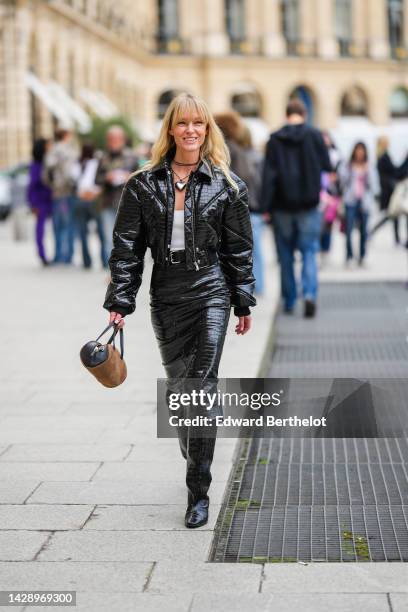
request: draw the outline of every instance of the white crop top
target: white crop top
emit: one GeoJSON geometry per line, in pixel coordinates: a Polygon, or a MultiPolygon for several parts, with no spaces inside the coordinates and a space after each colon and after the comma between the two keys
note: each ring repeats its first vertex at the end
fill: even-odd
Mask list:
{"type": "Polygon", "coordinates": [[[171,250],[185,250],[184,231],[184,209],[182,210],[175,210],[174,212],[173,227],[172,232],[171,247],[170,245],[171,250]]]}

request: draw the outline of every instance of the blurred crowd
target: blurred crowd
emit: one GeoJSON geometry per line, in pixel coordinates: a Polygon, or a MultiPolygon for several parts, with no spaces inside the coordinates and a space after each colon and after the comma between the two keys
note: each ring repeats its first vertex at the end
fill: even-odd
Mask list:
{"type": "Polygon", "coordinates": [[[62,128],[56,132],[54,143],[43,138],[38,140],[33,145],[33,159],[30,167],[27,197],[32,210],[36,217],[36,242],[39,257],[43,265],[56,264],[72,264],[75,244],[80,244],[83,268],[91,268],[92,262],[89,240],[90,228],[94,226],[99,240],[101,265],[106,268],[112,246],[112,236],[116,212],[122,190],[131,173],[139,168],[139,160],[133,150],[128,146],[126,134],[122,127],[114,125],[108,129],[106,136],[106,151],[96,151],[92,143],[84,143],[79,153],[72,132],[62,128]],[[45,226],[48,220],[52,220],[55,248],[52,259],[47,256],[44,245],[45,226]]]}
{"type": "MultiPolygon", "coordinates": [[[[284,311],[289,314],[293,312],[298,295],[294,264],[296,251],[300,252],[302,260],[301,285],[305,317],[311,317],[315,315],[318,287],[317,253],[323,266],[331,248],[334,227],[344,234],[344,257],[346,266],[365,265],[369,234],[391,219],[396,244],[403,242],[408,249],[408,225],[402,238],[400,218],[408,219],[408,157],[399,165],[395,165],[389,153],[389,140],[385,137],[379,138],[377,145],[377,161],[370,160],[365,142],[356,142],[348,159],[343,157],[328,132],[322,132],[308,124],[306,108],[299,99],[288,102],[284,126],[272,134],[262,152],[253,146],[250,129],[234,110],[216,115],[216,120],[224,135],[231,157],[231,169],[247,183],[254,240],[254,271],[257,295],[264,293],[264,268],[262,248],[262,233],[269,224],[273,231],[281,274],[281,288],[284,311]],[[383,213],[378,223],[369,230],[370,215],[379,209],[383,213]],[[356,230],[359,234],[358,251],[354,252],[353,235],[356,230]]],[[[96,150],[91,142],[84,143],[79,149],[73,133],[65,128],[57,130],[54,140],[38,139],[33,146],[26,197],[30,207],[36,218],[35,235],[38,256],[44,266],[55,264],[72,265],[75,249],[80,249],[83,268],[92,268],[92,250],[89,242],[91,233],[97,235],[101,266],[107,268],[112,244],[113,226],[122,189],[131,174],[149,160],[151,145],[145,142],[135,150],[131,147],[124,129],[117,124],[107,129],[105,150],[96,150]],[[51,224],[54,237],[53,253],[47,253],[44,239],[47,222],[51,224]]]]}
{"type": "MultiPolygon", "coordinates": [[[[318,288],[318,252],[323,266],[331,248],[333,231],[336,226],[344,236],[345,264],[347,268],[365,265],[370,215],[377,210],[377,200],[383,215],[379,223],[371,229],[371,234],[389,219],[393,220],[395,243],[401,244],[400,217],[408,218],[408,155],[400,166],[394,164],[389,153],[389,140],[385,137],[379,138],[377,148],[377,162],[370,161],[366,144],[360,141],[355,143],[348,159],[343,158],[328,132],[321,132],[307,123],[307,111],[302,101],[296,99],[289,102],[286,109],[286,120],[282,128],[272,133],[263,153],[254,149],[249,131],[238,114],[231,112],[217,115],[216,119],[224,134],[231,156],[231,169],[247,183],[254,238],[254,270],[257,294],[262,295],[264,288],[264,279],[261,235],[265,224],[270,224],[273,230],[281,274],[281,288],[284,312],[290,314],[294,311],[299,292],[304,301],[304,316],[313,317],[316,312],[318,288]],[[295,278],[295,251],[301,253],[302,265],[300,284],[295,278]],[[353,236],[356,230],[359,234],[358,252],[354,253],[353,236]]],[[[408,249],[408,227],[404,243],[408,249]]]]}

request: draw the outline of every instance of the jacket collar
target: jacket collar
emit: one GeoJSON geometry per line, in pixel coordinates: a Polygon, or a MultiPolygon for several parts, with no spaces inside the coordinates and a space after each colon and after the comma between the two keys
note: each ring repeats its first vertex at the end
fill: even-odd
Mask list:
{"type": "MultiPolygon", "coordinates": [[[[212,163],[208,159],[204,159],[206,160],[200,162],[195,172],[199,175],[211,180],[214,178],[214,173],[212,163]]],[[[161,161],[158,165],[151,169],[151,172],[162,172],[166,170],[170,169],[170,165],[173,158],[175,154],[175,147],[171,148],[167,154],[161,161]]]]}

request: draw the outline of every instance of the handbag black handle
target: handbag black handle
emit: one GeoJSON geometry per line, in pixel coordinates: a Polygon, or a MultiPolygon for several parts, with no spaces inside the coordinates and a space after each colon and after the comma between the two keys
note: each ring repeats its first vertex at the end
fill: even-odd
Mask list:
{"type": "Polygon", "coordinates": [[[110,328],[115,327],[115,328],[112,335],[108,341],[107,344],[111,344],[111,342],[114,348],[115,346],[115,338],[119,330],[121,357],[123,360],[124,352],[124,337],[123,328],[119,328],[119,326],[112,321],[109,324],[96,339],[96,343],[110,328]]]}

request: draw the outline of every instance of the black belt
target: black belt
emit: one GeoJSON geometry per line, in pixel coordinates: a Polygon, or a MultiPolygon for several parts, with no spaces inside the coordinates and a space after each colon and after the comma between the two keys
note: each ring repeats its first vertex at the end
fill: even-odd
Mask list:
{"type": "MultiPolygon", "coordinates": [[[[218,262],[218,255],[216,251],[199,251],[196,256],[196,261],[200,268],[218,262]]],[[[185,250],[174,250],[169,252],[168,260],[166,263],[170,266],[178,265],[186,263],[186,254],[185,250]]]]}

